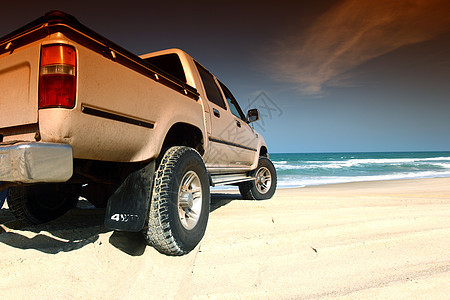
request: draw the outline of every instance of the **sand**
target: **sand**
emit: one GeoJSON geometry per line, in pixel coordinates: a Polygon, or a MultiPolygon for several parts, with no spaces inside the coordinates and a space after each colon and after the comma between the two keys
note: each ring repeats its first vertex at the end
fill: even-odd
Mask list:
{"type": "Polygon", "coordinates": [[[45,225],[27,227],[16,221],[5,207],[0,212],[0,299],[50,298],[69,299],[157,299],[161,298],[184,299],[292,299],[314,298],[368,299],[450,299],[450,178],[424,179],[356,183],[278,190],[274,198],[266,201],[243,201],[237,192],[213,193],[210,219],[205,237],[199,246],[189,254],[181,257],[168,257],[147,246],[139,234],[112,232],[103,226],[103,210],[82,208],[75,208],[61,218],[45,225]]]}

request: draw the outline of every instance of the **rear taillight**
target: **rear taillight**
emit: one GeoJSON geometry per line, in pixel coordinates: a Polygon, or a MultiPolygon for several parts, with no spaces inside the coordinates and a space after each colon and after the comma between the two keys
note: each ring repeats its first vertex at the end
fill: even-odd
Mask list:
{"type": "Polygon", "coordinates": [[[59,45],[48,45],[42,46],[41,53],[39,92],[39,108],[59,107],[68,108],[73,108],[75,105],[76,83],[76,50],[71,46],[57,44],[59,45]]]}

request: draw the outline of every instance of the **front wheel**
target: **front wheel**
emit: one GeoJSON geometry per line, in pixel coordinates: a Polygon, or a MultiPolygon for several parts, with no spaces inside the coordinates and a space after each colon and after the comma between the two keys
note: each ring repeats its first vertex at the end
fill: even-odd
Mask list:
{"type": "Polygon", "coordinates": [[[275,168],[272,163],[268,158],[264,157],[260,157],[259,160],[258,165],[256,170],[252,172],[252,175],[256,180],[244,182],[239,184],[239,189],[243,199],[250,200],[261,200],[270,199],[274,194],[276,189],[277,181],[277,176],[275,168]]]}
{"type": "Polygon", "coordinates": [[[166,151],[155,173],[152,196],[147,225],[143,232],[148,244],[165,254],[172,255],[183,255],[195,248],[202,238],[205,232],[209,214],[210,194],[207,172],[203,161],[199,153],[192,148],[181,146],[175,146],[166,151]]]}

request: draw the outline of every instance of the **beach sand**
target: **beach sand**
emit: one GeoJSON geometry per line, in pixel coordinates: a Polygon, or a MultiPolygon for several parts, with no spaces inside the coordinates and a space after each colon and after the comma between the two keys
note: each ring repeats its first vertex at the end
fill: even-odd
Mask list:
{"type": "Polygon", "coordinates": [[[357,299],[450,299],[450,178],[406,180],[354,183],[279,190],[270,201],[243,201],[237,192],[214,193],[207,232],[201,244],[189,254],[181,257],[168,257],[147,246],[139,234],[112,232],[103,226],[103,210],[75,208],[61,218],[45,225],[27,227],[16,221],[4,206],[0,214],[0,299],[34,298],[85,299],[151,299],[161,298],[186,299],[281,299],[324,298],[357,299]]]}

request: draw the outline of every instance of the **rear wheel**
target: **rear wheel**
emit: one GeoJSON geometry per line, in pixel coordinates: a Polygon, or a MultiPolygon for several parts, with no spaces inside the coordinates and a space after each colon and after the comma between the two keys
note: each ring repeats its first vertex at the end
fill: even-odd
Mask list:
{"type": "Polygon", "coordinates": [[[3,205],[6,198],[7,193],[8,189],[7,189],[0,191],[0,209],[1,209],[3,205]]]}
{"type": "Polygon", "coordinates": [[[41,224],[55,219],[61,216],[76,205],[80,193],[81,187],[80,185],[46,184],[44,185],[24,186],[9,188],[7,198],[9,208],[16,218],[28,224],[41,224]]]}
{"type": "Polygon", "coordinates": [[[239,189],[243,199],[250,200],[263,200],[271,198],[275,192],[277,183],[277,176],[275,168],[272,163],[268,158],[260,156],[257,169],[253,171],[252,176],[255,177],[255,181],[250,181],[244,182],[239,184],[239,189]]]}
{"type": "Polygon", "coordinates": [[[210,193],[208,177],[204,163],[199,153],[192,148],[181,146],[176,146],[168,149],[165,153],[155,173],[152,196],[147,226],[143,231],[144,236],[149,244],[161,252],[170,255],[183,255],[195,248],[202,238],[205,232],[209,214],[210,193]]]}

